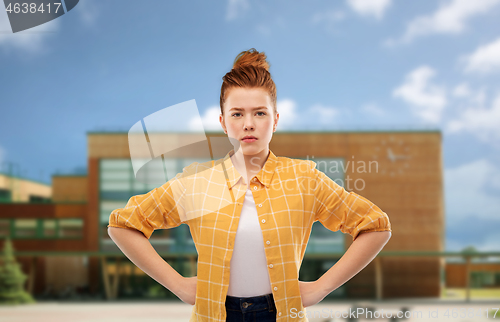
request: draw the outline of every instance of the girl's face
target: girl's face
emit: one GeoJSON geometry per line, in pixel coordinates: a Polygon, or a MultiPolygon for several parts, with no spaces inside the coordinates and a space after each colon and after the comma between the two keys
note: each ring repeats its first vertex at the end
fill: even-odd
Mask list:
{"type": "Polygon", "coordinates": [[[262,88],[243,88],[238,87],[230,89],[224,105],[224,116],[220,115],[219,120],[223,129],[227,133],[236,153],[240,146],[244,155],[254,155],[269,148],[269,144],[272,138],[272,134],[276,129],[277,124],[279,117],[279,112],[275,117],[270,95],[262,88]],[[248,136],[252,136],[256,139],[244,139],[248,136]]]}

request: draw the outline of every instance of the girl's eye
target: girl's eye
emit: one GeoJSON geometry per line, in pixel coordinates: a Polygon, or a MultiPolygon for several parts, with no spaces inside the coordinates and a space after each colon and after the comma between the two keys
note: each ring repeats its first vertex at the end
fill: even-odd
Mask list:
{"type": "MultiPolygon", "coordinates": [[[[265,114],[267,113],[260,111],[256,113],[259,114],[260,113],[263,117],[263,115],[267,115],[265,114]]],[[[241,113],[233,113],[232,116],[237,116],[241,115],[241,113]]]]}

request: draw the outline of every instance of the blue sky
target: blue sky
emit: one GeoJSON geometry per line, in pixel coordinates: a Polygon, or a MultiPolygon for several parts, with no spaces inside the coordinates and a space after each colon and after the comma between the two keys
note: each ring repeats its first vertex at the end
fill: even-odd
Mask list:
{"type": "Polygon", "coordinates": [[[457,250],[471,244],[482,250],[500,249],[500,234],[493,227],[500,227],[500,27],[500,0],[455,0],[406,2],[390,0],[300,1],[174,1],[82,0],[73,10],[59,18],[35,28],[12,34],[5,11],[0,13],[0,84],[1,88],[0,171],[6,171],[5,161],[16,164],[16,171],[25,177],[50,183],[50,176],[57,171],[69,172],[86,167],[87,148],[86,131],[127,131],[137,120],[166,107],[195,98],[206,129],[219,130],[218,117],[221,78],[231,67],[234,57],[241,51],[253,47],[267,54],[278,90],[279,130],[296,129],[403,129],[434,128],[442,130],[447,224],[446,249],[457,250]]]}

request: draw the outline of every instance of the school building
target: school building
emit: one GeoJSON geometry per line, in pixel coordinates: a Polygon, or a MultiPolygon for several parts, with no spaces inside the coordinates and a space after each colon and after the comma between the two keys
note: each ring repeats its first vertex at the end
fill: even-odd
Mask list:
{"type": "MultiPolygon", "coordinates": [[[[124,298],[128,296],[165,295],[158,285],[127,260],[108,236],[106,227],[112,210],[123,207],[131,196],[145,193],[161,185],[141,182],[136,179],[132,163],[127,132],[88,132],[87,175],[53,175],[51,186],[4,174],[0,176],[0,237],[10,236],[25,273],[29,275],[28,286],[35,296],[51,290],[63,290],[69,287],[105,293],[108,298],[124,298]]],[[[278,132],[274,133],[270,148],[276,156],[314,160],[318,168],[349,191],[353,191],[369,199],[389,215],[393,233],[383,252],[443,252],[445,227],[442,148],[442,134],[436,130],[402,131],[278,132]]],[[[373,262],[328,297],[366,298],[439,297],[445,278],[445,261],[443,257],[379,256],[373,262]]],[[[300,280],[307,281],[315,280],[335,263],[351,244],[352,236],[324,228],[320,222],[315,222],[300,273],[300,280]]],[[[157,251],[184,276],[196,276],[196,251],[187,225],[183,224],[173,229],[155,231],[150,240],[157,251]]],[[[184,167],[195,161],[208,161],[205,155],[197,155],[192,148],[189,153],[180,152],[174,157],[164,156],[162,160],[164,170],[171,174],[181,172],[184,167]]],[[[207,133],[205,142],[198,143],[208,145],[213,159],[222,158],[232,147],[224,133],[207,133]],[[227,140],[227,145],[213,143],[227,140]]],[[[174,146],[183,142],[190,142],[190,133],[161,133],[159,139],[174,146]]]]}

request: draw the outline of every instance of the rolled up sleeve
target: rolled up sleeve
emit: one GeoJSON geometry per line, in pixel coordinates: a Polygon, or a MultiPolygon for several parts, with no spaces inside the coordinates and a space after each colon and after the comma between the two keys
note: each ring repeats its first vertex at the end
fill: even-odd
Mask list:
{"type": "Polygon", "coordinates": [[[113,210],[109,218],[109,222],[108,227],[115,227],[133,229],[141,231],[148,240],[155,229],[168,229],[176,227],[183,223],[183,209],[180,201],[183,195],[182,188],[174,177],[173,179],[145,194],[133,196],[129,199],[125,207],[113,210]]]}
{"type": "Polygon", "coordinates": [[[380,231],[392,231],[388,215],[372,202],[356,193],[347,191],[341,186],[331,179],[326,174],[314,168],[316,184],[315,195],[316,200],[315,215],[315,221],[320,221],[324,227],[332,231],[337,231],[339,230],[352,236],[354,241],[360,233],[380,231]]]}

